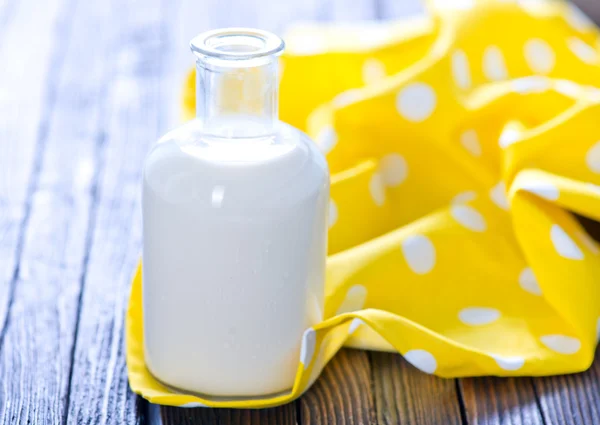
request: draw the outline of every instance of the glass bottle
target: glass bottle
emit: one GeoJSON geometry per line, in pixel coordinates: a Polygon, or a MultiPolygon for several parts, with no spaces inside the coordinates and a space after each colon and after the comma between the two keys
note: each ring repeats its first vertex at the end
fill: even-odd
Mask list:
{"type": "Polygon", "coordinates": [[[149,153],[144,164],[143,193],[143,292],[145,360],[151,373],[164,384],[184,391],[215,396],[257,396],[280,393],[291,389],[299,362],[300,345],[304,330],[322,320],[327,234],[327,209],[329,198],[329,177],[326,161],[313,142],[302,132],[278,120],[278,57],[284,49],[284,42],[275,35],[259,30],[234,28],[203,33],[192,40],[191,47],[197,58],[197,118],[162,137],[149,153]]]}

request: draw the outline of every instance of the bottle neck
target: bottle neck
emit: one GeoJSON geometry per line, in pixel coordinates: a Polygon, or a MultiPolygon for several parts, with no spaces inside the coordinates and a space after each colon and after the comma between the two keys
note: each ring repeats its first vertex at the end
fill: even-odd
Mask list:
{"type": "Polygon", "coordinates": [[[198,59],[196,63],[196,116],[201,121],[204,133],[222,137],[262,137],[273,133],[278,119],[278,58],[273,56],[254,66],[239,66],[235,63],[227,63],[223,61],[214,61],[198,59]]]}

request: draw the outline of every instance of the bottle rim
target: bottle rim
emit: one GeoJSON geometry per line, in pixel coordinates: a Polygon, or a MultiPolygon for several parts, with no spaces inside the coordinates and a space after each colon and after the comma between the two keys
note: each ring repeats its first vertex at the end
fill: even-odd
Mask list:
{"type": "Polygon", "coordinates": [[[262,30],[250,28],[224,28],[201,33],[192,39],[190,43],[190,47],[193,53],[200,59],[213,59],[232,61],[244,61],[271,56],[277,56],[281,54],[285,47],[284,41],[276,35],[270,32],[262,30]]]}

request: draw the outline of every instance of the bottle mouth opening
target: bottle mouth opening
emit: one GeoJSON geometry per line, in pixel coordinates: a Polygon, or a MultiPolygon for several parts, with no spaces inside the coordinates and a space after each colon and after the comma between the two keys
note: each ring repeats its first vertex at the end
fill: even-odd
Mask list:
{"type": "Polygon", "coordinates": [[[208,59],[212,58],[221,60],[240,61],[244,61],[271,56],[277,56],[283,52],[285,45],[282,39],[275,35],[269,32],[261,30],[248,28],[226,28],[204,32],[193,38],[190,43],[191,50],[201,59],[208,59]]]}

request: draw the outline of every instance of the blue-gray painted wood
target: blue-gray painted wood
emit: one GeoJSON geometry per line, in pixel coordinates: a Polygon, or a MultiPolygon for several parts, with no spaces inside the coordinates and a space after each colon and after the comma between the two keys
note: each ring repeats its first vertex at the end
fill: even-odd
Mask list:
{"type": "Polygon", "coordinates": [[[107,25],[110,10],[108,3],[98,2],[86,7],[69,0],[59,7],[65,17],[55,28],[58,35],[55,45],[61,56],[51,71],[52,104],[47,106],[48,124],[40,136],[38,170],[33,173],[28,217],[24,226],[25,237],[10,311],[0,353],[0,382],[4,382],[1,402],[3,406],[3,423],[59,424],[64,422],[68,399],[72,354],[77,319],[80,285],[83,273],[89,224],[94,205],[93,190],[96,167],[99,160],[96,149],[103,130],[101,115],[103,92],[109,74],[107,40],[95,37],[107,25]],[[94,54],[89,53],[94,45],[94,54]]]}
{"type": "Polygon", "coordinates": [[[28,203],[32,190],[32,182],[44,137],[54,102],[54,85],[63,47],[59,42],[61,35],[55,30],[63,22],[64,0],[50,0],[41,4],[32,0],[15,3],[10,0],[6,0],[1,11],[8,20],[0,30],[0,57],[2,61],[0,70],[0,345],[16,277],[18,258],[21,254],[24,234],[23,224],[28,216],[28,203]],[[23,40],[28,40],[27,47],[23,40]]]}
{"type": "Polygon", "coordinates": [[[86,272],[83,282],[79,319],[74,350],[67,418],[68,423],[81,424],[126,424],[143,422],[143,403],[128,388],[124,351],[124,317],[129,293],[130,281],[140,254],[141,233],[139,199],[142,162],[147,150],[160,134],[166,104],[162,97],[161,83],[166,49],[165,6],[158,0],[143,1],[112,2],[111,18],[115,21],[107,24],[105,31],[114,26],[116,35],[102,34],[109,41],[111,78],[105,92],[107,99],[102,143],[96,157],[100,162],[90,243],[86,272]]]}

